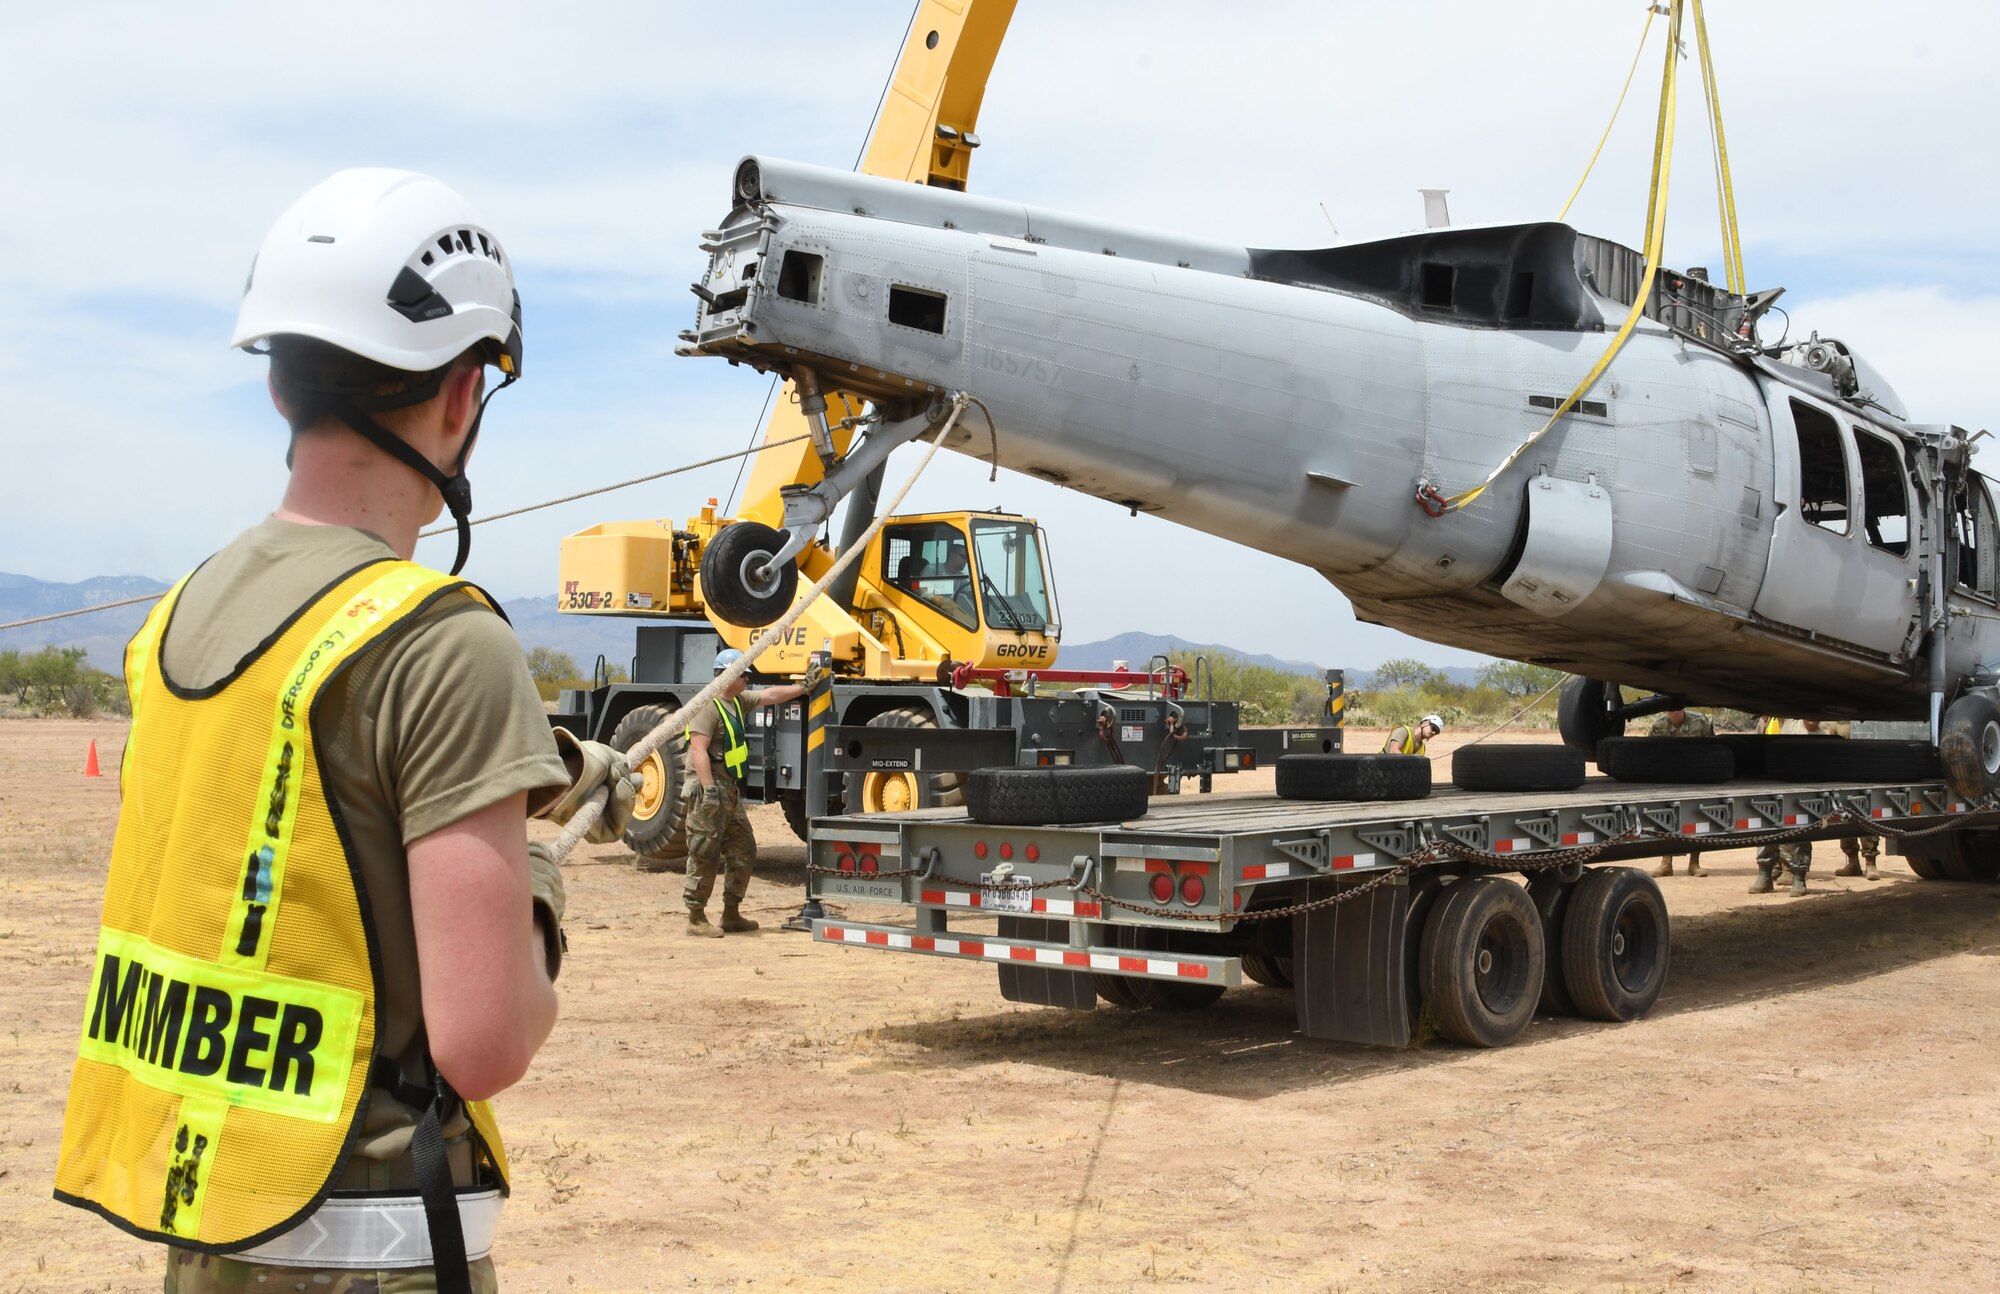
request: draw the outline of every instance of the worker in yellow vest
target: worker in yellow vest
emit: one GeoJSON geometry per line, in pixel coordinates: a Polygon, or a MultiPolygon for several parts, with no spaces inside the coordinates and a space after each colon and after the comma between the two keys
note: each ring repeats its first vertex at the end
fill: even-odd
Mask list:
{"type": "Polygon", "coordinates": [[[1440,734],[1445,726],[1441,717],[1435,714],[1425,716],[1414,726],[1400,726],[1392,730],[1382,747],[1382,753],[1426,756],[1428,740],[1440,734]]]}
{"type": "Polygon", "coordinates": [[[57,1164],[56,1195],[168,1248],[167,1291],[494,1288],[490,1251],[508,1166],[489,1098],[520,1079],[554,1023],[565,891],[557,862],[525,832],[531,812],[565,819],[600,786],[613,792],[593,839],[615,839],[637,787],[615,750],[553,737],[514,635],[486,593],[454,577],[467,558],[465,469],[480,425],[487,367],[511,384],[522,371],[520,308],[507,253],[462,197],[435,179],[396,170],[346,170],[308,191],[278,221],[256,255],[231,344],[270,356],[269,390],[290,428],[289,480],[278,508],[173,587],[126,650],[132,720],[101,925],[57,1164]],[[419,533],[443,502],[460,526],[452,577],[410,561],[419,533]]]}
{"type": "MultiPolygon", "coordinates": [[[[683,895],[687,911],[686,935],[711,938],[757,930],[761,923],[742,914],[741,907],[756,860],[756,841],[742,803],[741,788],[749,753],[744,711],[798,700],[827,679],[830,671],[816,663],[805,675],[803,685],[782,685],[751,690],[739,674],[709,706],[691,715],[683,732],[681,755],[685,774],[682,793],[689,805],[686,821],[689,853],[683,895]],[[709,922],[706,909],[719,872],[724,880],[724,907],[720,925],[709,922]]],[[[719,675],[742,658],[742,651],[728,647],[717,654],[713,670],[719,675]]]]}

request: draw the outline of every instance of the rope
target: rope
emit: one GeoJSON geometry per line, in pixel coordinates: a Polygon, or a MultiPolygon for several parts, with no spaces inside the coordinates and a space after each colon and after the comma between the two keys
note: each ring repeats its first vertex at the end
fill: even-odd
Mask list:
{"type": "Polygon", "coordinates": [[[1649,2],[1641,39],[1610,119],[1582,175],[1557,216],[1559,222],[1565,219],[1569,210],[1585,185],[1617,120],[1642,57],[1645,44],[1650,32],[1650,26],[1658,10],[1649,2]]]}
{"type": "MultiPolygon", "coordinates": [[[[745,449],[568,495],[470,520],[470,526],[509,518],[711,466],[733,458],[742,458],[774,448],[809,439],[809,432],[795,436],[752,446],[745,449]]],[[[83,615],[116,608],[154,602],[164,597],[163,593],[117,601],[0,624],[1,631],[83,615]]],[[[442,526],[418,533],[421,539],[455,532],[455,526],[442,526]]]]}
{"type": "Polygon", "coordinates": [[[1419,480],[1415,499],[1428,516],[1437,517],[1460,510],[1479,498],[1498,478],[1557,424],[1605,373],[1631,335],[1650,298],[1659,267],[1663,247],[1677,103],[1676,61],[1679,43],[1682,0],[1674,0],[1668,38],[1646,231],[1645,272],[1624,322],[1601,357],[1540,428],[1511,451],[1477,486],[1446,498],[1430,480],[1419,480]]]}
{"type": "MultiPolygon", "coordinates": [[[[479,525],[544,509],[715,465],[731,459],[742,458],[773,448],[809,439],[811,433],[802,433],[795,436],[752,446],[748,448],[638,477],[470,520],[467,525],[479,525]]],[[[442,526],[418,533],[421,539],[454,532],[453,526],[442,526]]]]}
{"type": "MultiPolygon", "coordinates": [[[[671,737],[686,715],[706,705],[750,669],[756,659],[776,642],[866,549],[897,509],[949,435],[967,406],[970,398],[963,391],[952,396],[952,412],[936,433],[924,457],[863,534],[847,548],[818,582],[810,586],[781,619],[761,632],[741,656],[685,704],[666,717],[625,751],[628,763],[636,767],[660,749],[671,737]]],[[[609,792],[601,788],[576,812],[551,846],[555,860],[560,862],[588,832],[601,816],[609,792]]]]}
{"type": "Polygon", "coordinates": [[[88,607],[18,620],[0,624],[0,631],[89,614],[109,609],[154,602],[164,597],[163,593],[99,604],[88,607]]]}
{"type": "Polygon", "coordinates": [[[1567,683],[1570,679],[1566,676],[1560,680],[1514,713],[1511,717],[1455,749],[1464,749],[1477,744],[1509,727],[1567,683]]]}

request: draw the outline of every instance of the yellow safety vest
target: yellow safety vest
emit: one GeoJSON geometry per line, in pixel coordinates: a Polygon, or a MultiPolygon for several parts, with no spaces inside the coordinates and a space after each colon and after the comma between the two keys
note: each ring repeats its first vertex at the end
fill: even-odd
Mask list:
{"type": "MultiPolygon", "coordinates": [[[[717,697],[713,701],[719,713],[724,744],[724,764],[730,775],[739,781],[743,779],[747,765],[748,751],[743,714],[738,699],[717,697]]],[[[684,732],[684,741],[692,736],[691,724],[684,732]]]]}
{"type": "Polygon", "coordinates": [[[1404,728],[1406,735],[1400,753],[1407,755],[1420,755],[1425,753],[1427,749],[1427,742],[1419,740],[1417,734],[1417,725],[1409,725],[1404,728]]]}
{"type": "MultiPolygon", "coordinates": [[[[69,1095],[56,1180],[57,1198],[99,1213],[135,1235],[215,1254],[252,1248],[289,1229],[326,1197],[358,1131],[374,1058],[378,965],[360,868],[350,857],[322,777],[314,705],[327,683],[441,597],[467,596],[492,604],[474,587],[412,563],[386,560],[354,570],[288,621],[276,636],[219,684],[193,691],[175,686],[160,666],[160,647],[186,579],[161,601],[126,651],[133,719],[121,775],[121,804],[80,1046],[69,1095]]],[[[490,1107],[467,1103],[479,1140],[505,1180],[504,1153],[490,1107]]]]}

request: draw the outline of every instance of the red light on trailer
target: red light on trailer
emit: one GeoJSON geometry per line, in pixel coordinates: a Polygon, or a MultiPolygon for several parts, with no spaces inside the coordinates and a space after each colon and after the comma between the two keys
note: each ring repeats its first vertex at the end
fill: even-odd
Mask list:
{"type": "Polygon", "coordinates": [[[1045,754],[1040,754],[1037,759],[1038,766],[1049,766],[1052,762],[1051,756],[1045,754]]]}
{"type": "Polygon", "coordinates": [[[980,840],[975,842],[973,848],[973,852],[976,859],[984,860],[988,855],[988,847],[986,841],[980,840]]]}
{"type": "Polygon", "coordinates": [[[850,872],[854,870],[856,863],[854,856],[850,853],[843,851],[837,855],[836,864],[839,871],[850,872]]]}
{"type": "Polygon", "coordinates": [[[1171,900],[1175,892],[1174,878],[1166,872],[1156,872],[1151,876],[1149,886],[1152,896],[1158,903],[1165,904],[1171,900]]]}
{"type": "Polygon", "coordinates": [[[1188,875],[1182,878],[1179,889],[1182,902],[1189,906],[1197,906],[1202,900],[1205,893],[1205,887],[1200,875],[1188,875]]]}
{"type": "Polygon", "coordinates": [[[1006,842],[1002,842],[999,847],[999,857],[1003,860],[1010,860],[1013,856],[1014,851],[1011,843],[1006,842]]]}
{"type": "Polygon", "coordinates": [[[1241,768],[1245,770],[1253,770],[1256,766],[1256,756],[1254,751],[1244,751],[1242,759],[1241,768]]]}
{"type": "Polygon", "coordinates": [[[1032,862],[1038,861],[1039,857],[1039,848],[1035,843],[1030,843],[1025,846],[1024,855],[1027,861],[1032,862]]]}
{"type": "Polygon", "coordinates": [[[879,866],[877,857],[873,855],[863,855],[859,861],[859,871],[863,874],[873,874],[877,871],[879,866]]]}

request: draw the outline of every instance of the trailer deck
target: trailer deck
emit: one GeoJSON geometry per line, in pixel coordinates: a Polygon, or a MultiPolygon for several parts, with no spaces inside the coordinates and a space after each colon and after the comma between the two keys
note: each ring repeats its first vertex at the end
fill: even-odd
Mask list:
{"type": "MultiPolygon", "coordinates": [[[[1412,957],[1431,897],[1454,880],[1515,870],[1565,889],[1583,878],[1585,864],[1879,831],[1899,853],[1909,838],[1994,819],[1995,806],[1970,803],[1941,781],[1811,783],[1739,780],[1719,785],[1641,785],[1597,775],[1569,791],[1496,793],[1443,788],[1416,800],[1325,802],[1240,794],[1153,798],[1144,816],[1120,822],[1023,827],[980,824],[959,808],[819,819],[811,825],[808,886],[814,898],[912,906],[910,926],[825,917],[812,925],[819,942],[998,963],[1005,997],[1086,1010],[1103,994],[1119,1002],[1119,979],[1206,985],[1213,993],[1242,982],[1246,957],[1293,964],[1302,1025],[1309,1034],[1371,1042],[1406,1043],[1415,1011],[1412,957]],[[962,927],[975,916],[1000,916],[998,935],[962,927]]],[[[1556,904],[1546,901],[1543,920],[1553,925],[1556,904]]]]}

